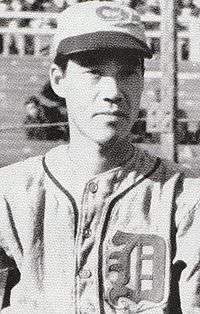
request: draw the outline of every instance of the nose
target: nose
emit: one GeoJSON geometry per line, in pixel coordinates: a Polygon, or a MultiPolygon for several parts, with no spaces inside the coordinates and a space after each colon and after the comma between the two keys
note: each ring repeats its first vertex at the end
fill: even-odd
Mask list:
{"type": "Polygon", "coordinates": [[[116,78],[115,77],[107,76],[105,77],[103,77],[101,83],[101,92],[104,100],[111,103],[119,103],[122,101],[123,97],[119,87],[119,85],[116,78]]]}

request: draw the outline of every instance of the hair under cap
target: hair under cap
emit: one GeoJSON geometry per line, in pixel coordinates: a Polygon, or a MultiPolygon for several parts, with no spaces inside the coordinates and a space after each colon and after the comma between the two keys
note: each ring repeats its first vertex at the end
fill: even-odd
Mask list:
{"type": "Polygon", "coordinates": [[[130,49],[146,58],[152,58],[152,53],[146,42],[145,30],[140,18],[136,11],[126,5],[121,4],[109,1],[89,1],[87,2],[78,3],[69,7],[61,13],[59,14],[57,31],[54,40],[54,50],[56,54],[60,53],[64,55],[86,51],[110,48],[130,49]]]}

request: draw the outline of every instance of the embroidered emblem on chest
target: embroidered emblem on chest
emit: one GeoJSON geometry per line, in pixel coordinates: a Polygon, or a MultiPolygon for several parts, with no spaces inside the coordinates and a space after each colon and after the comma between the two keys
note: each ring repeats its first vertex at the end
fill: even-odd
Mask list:
{"type": "Polygon", "coordinates": [[[112,240],[113,247],[107,259],[106,277],[110,282],[112,287],[109,289],[108,298],[109,303],[116,305],[120,297],[127,298],[137,304],[141,301],[148,301],[158,303],[162,301],[164,296],[165,280],[166,250],[166,244],[164,239],[158,235],[150,234],[136,234],[126,233],[118,231],[115,235],[112,240]]]}

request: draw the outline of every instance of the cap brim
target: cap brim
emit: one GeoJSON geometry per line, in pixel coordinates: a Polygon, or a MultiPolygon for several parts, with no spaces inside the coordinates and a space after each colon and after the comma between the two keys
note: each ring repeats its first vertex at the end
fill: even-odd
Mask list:
{"type": "Polygon", "coordinates": [[[117,32],[95,32],[93,33],[89,33],[71,37],[63,39],[59,44],[57,49],[57,53],[59,53],[67,55],[84,51],[96,50],[104,48],[123,49],[131,49],[136,53],[141,55],[145,58],[152,58],[152,52],[148,46],[144,43],[135,38],[131,35],[123,33],[117,32]]]}

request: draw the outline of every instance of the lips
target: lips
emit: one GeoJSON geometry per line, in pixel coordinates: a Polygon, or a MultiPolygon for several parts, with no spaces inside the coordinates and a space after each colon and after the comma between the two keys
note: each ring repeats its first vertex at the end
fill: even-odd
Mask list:
{"type": "Polygon", "coordinates": [[[121,111],[98,111],[100,112],[96,112],[93,116],[94,117],[99,115],[114,116],[120,117],[127,118],[127,114],[121,111]]]}

